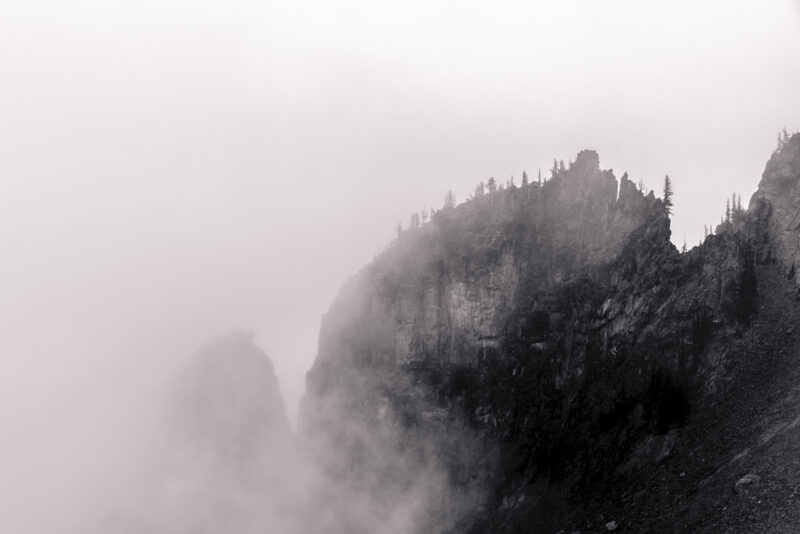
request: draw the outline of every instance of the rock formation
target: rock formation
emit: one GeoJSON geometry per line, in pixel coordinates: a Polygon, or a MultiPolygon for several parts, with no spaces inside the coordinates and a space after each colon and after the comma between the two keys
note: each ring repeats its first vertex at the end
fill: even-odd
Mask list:
{"type": "MultiPolygon", "coordinates": [[[[439,501],[425,497],[423,508],[405,531],[500,532],[532,527],[554,528],[574,514],[576,496],[611,479],[615,473],[644,468],[666,457],[676,430],[684,426],[693,411],[714,396],[728,375],[724,336],[747,329],[757,302],[756,254],[766,231],[760,208],[736,229],[710,236],[701,246],[681,255],[670,242],[670,221],[662,201],[600,167],[597,153],[583,150],[572,164],[545,183],[504,189],[437,212],[431,223],[401,234],[391,248],[347,282],[322,322],[318,356],[307,378],[308,391],[301,413],[301,433],[316,453],[316,460],[345,486],[359,487],[374,505],[417,492],[413,483],[421,472],[433,473],[439,501]]],[[[794,173],[790,163],[776,163],[782,176],[794,173]]],[[[772,160],[794,159],[781,153],[772,160]]]]}
{"type": "Polygon", "coordinates": [[[299,532],[293,502],[305,480],[293,448],[293,439],[270,359],[253,343],[251,334],[237,331],[214,339],[199,350],[171,381],[164,402],[163,418],[156,428],[156,439],[142,460],[139,478],[131,491],[134,497],[115,509],[106,520],[103,531],[125,533],[159,532],[163,534],[236,532],[240,534],[253,534],[267,532],[299,532]]]}
{"type": "Polygon", "coordinates": [[[252,341],[252,335],[246,332],[236,331],[214,339],[201,348],[176,377],[170,411],[171,424],[167,425],[178,439],[184,440],[208,454],[218,457],[228,467],[241,463],[248,464],[256,461],[267,452],[286,447],[291,438],[290,428],[271,361],[252,341]]]}
{"type": "Polygon", "coordinates": [[[670,221],[664,202],[609,170],[601,170],[597,153],[585,150],[547,182],[507,187],[437,211],[430,222],[402,233],[390,248],[346,282],[321,324],[317,359],[308,374],[297,436],[291,435],[270,361],[246,334],[236,333],[215,340],[200,351],[174,382],[162,444],[137,511],[122,514],[106,529],[118,532],[269,532],[346,534],[454,532],[790,532],[800,530],[800,514],[795,506],[800,469],[800,381],[800,304],[797,269],[800,229],[800,135],[793,136],[773,154],[747,210],[726,221],[699,246],[680,254],[670,241],[670,221]]]}
{"type": "Polygon", "coordinates": [[[764,231],[760,240],[762,261],[775,260],[796,283],[800,285],[800,216],[800,156],[800,143],[796,134],[769,159],[756,192],[752,195],[749,206],[749,212],[757,217],[764,231]]]}

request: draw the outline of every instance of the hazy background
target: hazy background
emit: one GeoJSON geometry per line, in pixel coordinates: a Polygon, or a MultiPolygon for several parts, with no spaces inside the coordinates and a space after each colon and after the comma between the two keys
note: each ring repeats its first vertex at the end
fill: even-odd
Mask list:
{"type": "Polygon", "coordinates": [[[448,188],[462,201],[480,180],[546,173],[554,157],[570,160],[582,148],[597,149],[603,166],[659,189],[667,172],[675,189],[674,242],[698,243],[705,223],[716,223],[732,190],[750,197],[781,128],[800,130],[800,4],[791,1],[575,2],[363,2],[139,1],[135,2],[0,0],[0,428],[0,499],[4,504],[0,531],[53,532],[48,517],[67,522],[93,501],[92,487],[101,491],[133,452],[149,399],[170,370],[209,338],[233,328],[250,328],[274,362],[292,421],[304,388],[303,376],[315,356],[318,323],[341,283],[391,241],[397,223],[423,207],[439,207],[448,188]]]}

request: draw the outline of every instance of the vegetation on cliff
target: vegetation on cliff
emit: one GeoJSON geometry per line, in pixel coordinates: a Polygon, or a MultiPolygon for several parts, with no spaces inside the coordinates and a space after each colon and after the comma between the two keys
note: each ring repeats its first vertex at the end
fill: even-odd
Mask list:
{"type": "Polygon", "coordinates": [[[796,249],[800,199],[800,136],[782,138],[746,211],[734,194],[721,223],[699,246],[679,252],[670,240],[671,180],[665,176],[662,199],[599,165],[597,153],[583,150],[571,163],[555,162],[550,180],[479,184],[472,198],[458,206],[450,193],[440,211],[419,214],[386,251],[347,282],[321,323],[318,355],[309,375],[296,436],[289,429],[271,363],[247,333],[234,332],[205,345],[172,383],[161,446],[144,481],[140,511],[120,510],[106,525],[112,531],[265,531],[344,534],[442,532],[673,531],[795,530],[800,520],[792,505],[800,456],[795,444],[800,436],[796,322],[800,319],[796,249]]]}
{"type": "Polygon", "coordinates": [[[473,198],[457,206],[450,200],[425,223],[400,233],[393,246],[349,281],[323,321],[317,361],[308,375],[308,392],[301,417],[303,436],[321,451],[344,446],[348,471],[383,462],[384,476],[365,490],[372,496],[382,495],[386,480],[402,480],[409,464],[385,459],[413,457],[427,469],[441,473],[453,499],[424,511],[438,529],[514,530],[515,525],[547,524],[559,515],[545,512],[555,499],[563,503],[608,479],[649,438],[666,435],[685,425],[693,410],[717,391],[724,358],[719,339],[748,327],[757,297],[754,236],[760,232],[757,222],[737,214],[737,230],[710,235],[703,244],[681,255],[670,241],[671,182],[665,178],[665,200],[645,193],[628,179],[600,169],[597,153],[583,150],[571,164],[555,164],[550,181],[478,187],[473,198]],[[434,522],[445,505],[460,516],[453,522],[434,522]],[[392,439],[371,439],[388,428],[392,439]],[[451,440],[456,428],[461,440],[451,440]]]}

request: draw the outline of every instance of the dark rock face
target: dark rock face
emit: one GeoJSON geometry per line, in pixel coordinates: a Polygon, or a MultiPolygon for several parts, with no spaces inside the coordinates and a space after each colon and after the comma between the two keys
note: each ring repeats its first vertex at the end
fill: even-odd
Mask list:
{"type": "Polygon", "coordinates": [[[772,156],[747,212],[739,210],[701,245],[681,255],[670,242],[670,222],[663,202],[600,166],[596,152],[586,150],[548,182],[501,189],[436,213],[430,223],[403,233],[391,248],[346,283],[322,322],[317,359],[308,374],[297,438],[290,433],[271,363],[244,332],[219,337],[200,350],[174,381],[158,446],[142,474],[140,497],[112,516],[102,530],[117,532],[396,534],[439,532],[675,532],[800,531],[800,515],[794,505],[800,470],[800,369],[795,359],[800,342],[796,259],[800,234],[800,136],[795,135],[772,156]]]}
{"type": "Polygon", "coordinates": [[[663,460],[665,447],[640,445],[683,425],[696,404],[716,391],[726,358],[717,341],[721,332],[738,330],[749,322],[756,296],[754,235],[763,235],[757,221],[742,229],[709,237],[704,244],[681,256],[670,242],[669,219],[661,201],[638,190],[624,175],[619,183],[612,172],[600,170],[597,153],[584,150],[568,168],[546,183],[505,189],[436,213],[431,223],[401,235],[395,245],[347,283],[323,320],[317,359],[307,378],[308,391],[300,417],[301,432],[319,463],[346,488],[361,492],[380,517],[382,504],[410,500],[416,503],[401,532],[510,531],[520,528],[553,528],[575,508],[568,503],[577,493],[604,480],[619,467],[663,460]]]}
{"type": "Polygon", "coordinates": [[[776,151],[768,161],[757,190],[753,195],[750,201],[749,211],[758,217],[764,233],[761,243],[761,256],[765,259],[774,259],[796,283],[800,285],[800,213],[800,135],[796,134],[788,140],[781,150],[776,151]]]}

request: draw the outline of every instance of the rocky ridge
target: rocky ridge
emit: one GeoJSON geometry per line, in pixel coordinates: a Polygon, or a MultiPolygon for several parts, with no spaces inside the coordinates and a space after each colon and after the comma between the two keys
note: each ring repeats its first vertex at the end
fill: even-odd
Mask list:
{"type": "Polygon", "coordinates": [[[793,136],[773,154],[748,208],[724,223],[699,246],[681,254],[672,244],[666,203],[599,165],[598,154],[585,150],[549,181],[502,188],[437,212],[429,223],[401,234],[391,247],[347,282],[321,323],[318,357],[309,373],[296,436],[290,432],[271,363],[244,332],[221,337],[202,348],[174,381],[156,465],[145,475],[146,499],[108,521],[107,530],[122,532],[289,532],[341,534],[443,532],[793,532],[799,530],[800,410],[800,298],[796,268],[800,225],[800,135],[793,136]]]}
{"type": "Polygon", "coordinates": [[[670,242],[669,217],[662,200],[641,191],[626,178],[600,169],[598,154],[586,150],[552,180],[498,191],[438,212],[430,224],[402,234],[391,248],[347,283],[322,322],[318,357],[308,376],[308,391],[301,414],[301,433],[333,475],[360,480],[359,471],[372,473],[378,465],[383,475],[362,486],[364,493],[384,502],[412,487],[387,484],[410,472],[408,457],[437,476],[447,495],[419,513],[429,521],[418,531],[554,531],[578,517],[590,517],[609,500],[609,481],[634,480],[674,455],[696,423],[739,379],[741,353],[731,350],[733,340],[758,329],[759,283],[776,265],[791,273],[791,203],[782,187],[797,187],[800,137],[796,136],[772,158],[747,213],[683,255],[670,242]],[[344,465],[331,451],[345,451],[344,465]]]}

